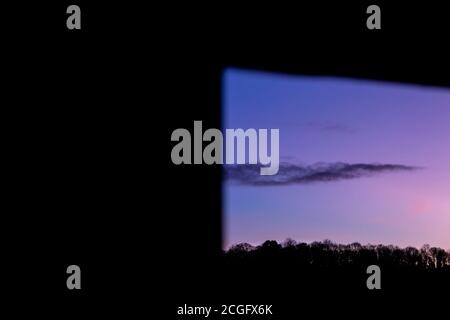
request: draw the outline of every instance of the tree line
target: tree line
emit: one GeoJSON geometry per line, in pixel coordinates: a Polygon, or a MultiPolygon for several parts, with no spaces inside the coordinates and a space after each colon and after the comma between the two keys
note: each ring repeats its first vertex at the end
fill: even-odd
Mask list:
{"type": "Polygon", "coordinates": [[[246,243],[240,243],[234,245],[224,252],[226,259],[231,262],[243,263],[248,262],[267,261],[269,258],[271,261],[278,260],[282,263],[293,263],[300,266],[319,268],[334,268],[375,264],[381,266],[393,268],[405,268],[421,270],[431,270],[438,269],[450,271],[450,250],[446,250],[428,245],[424,245],[419,249],[412,247],[401,248],[393,245],[375,245],[369,244],[363,245],[357,242],[349,244],[338,244],[328,240],[320,242],[316,241],[308,244],[303,242],[299,243],[291,239],[287,239],[283,242],[279,243],[277,241],[269,240],[257,246],[246,243]]]}

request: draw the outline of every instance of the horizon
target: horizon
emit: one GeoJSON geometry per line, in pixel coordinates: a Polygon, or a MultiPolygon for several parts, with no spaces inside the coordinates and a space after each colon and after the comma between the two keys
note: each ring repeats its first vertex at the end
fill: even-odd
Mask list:
{"type": "MultiPolygon", "coordinates": [[[[223,250],[228,251],[234,246],[241,244],[248,244],[255,248],[262,246],[265,242],[270,241],[276,241],[279,245],[283,245],[286,241],[291,240],[295,241],[295,245],[302,244],[310,245],[314,243],[324,243],[329,240],[332,244],[340,246],[349,246],[353,244],[358,243],[362,246],[372,246],[376,247],[380,246],[387,247],[391,246],[403,250],[407,248],[414,248],[420,250],[426,246],[430,246],[430,248],[435,247],[427,243],[422,244],[424,245],[416,246],[400,246],[396,244],[392,243],[362,243],[357,241],[353,242],[344,243],[333,241],[332,239],[314,240],[309,240],[307,241],[289,238],[283,240],[267,239],[259,243],[241,242],[231,244],[227,247],[223,247],[223,250]]],[[[444,249],[446,252],[450,252],[450,247],[441,247],[437,246],[436,248],[444,249]]]]}

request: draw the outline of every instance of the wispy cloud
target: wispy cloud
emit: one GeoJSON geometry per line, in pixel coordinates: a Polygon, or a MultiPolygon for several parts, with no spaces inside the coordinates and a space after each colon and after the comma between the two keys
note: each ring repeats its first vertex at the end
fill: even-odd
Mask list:
{"type": "Polygon", "coordinates": [[[403,171],[413,171],[421,168],[418,167],[398,164],[384,164],[374,163],[370,164],[362,163],[352,164],[337,162],[339,163],[319,163],[307,166],[298,165],[284,162],[280,164],[278,175],[268,176],[260,176],[259,165],[225,165],[225,175],[227,179],[243,185],[262,186],[290,185],[295,184],[308,184],[318,182],[328,182],[352,179],[371,176],[383,173],[403,171]]]}
{"type": "Polygon", "coordinates": [[[347,125],[342,124],[333,122],[316,122],[312,121],[307,123],[306,122],[306,127],[324,132],[337,133],[343,133],[348,134],[355,133],[355,129],[347,125]]]}

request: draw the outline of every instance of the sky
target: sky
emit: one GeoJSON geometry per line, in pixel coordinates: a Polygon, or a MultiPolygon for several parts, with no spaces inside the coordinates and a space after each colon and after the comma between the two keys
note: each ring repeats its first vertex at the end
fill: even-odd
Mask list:
{"type": "Polygon", "coordinates": [[[242,241],[256,245],[268,240],[284,241],[287,237],[302,242],[322,241],[326,238],[338,243],[386,244],[420,247],[424,244],[450,249],[450,89],[355,79],[312,76],[298,76],[234,69],[226,69],[223,75],[223,128],[278,128],[280,137],[280,174],[284,183],[270,183],[271,177],[267,176],[267,183],[255,183],[242,166],[239,173],[242,179],[224,179],[224,248],[242,241]]]}

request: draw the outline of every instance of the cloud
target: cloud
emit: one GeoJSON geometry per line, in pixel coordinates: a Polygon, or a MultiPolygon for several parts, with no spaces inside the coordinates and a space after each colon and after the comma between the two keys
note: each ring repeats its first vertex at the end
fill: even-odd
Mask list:
{"type": "Polygon", "coordinates": [[[260,175],[259,165],[225,165],[225,175],[226,179],[243,185],[262,186],[271,186],[301,184],[308,184],[318,182],[328,182],[366,177],[383,173],[403,171],[413,171],[421,168],[417,167],[397,164],[381,164],[377,163],[369,164],[362,163],[352,164],[337,162],[339,163],[319,163],[312,165],[304,166],[284,162],[280,164],[278,175],[264,176],[260,175]]]}
{"type": "Polygon", "coordinates": [[[349,126],[343,124],[332,122],[316,122],[312,121],[307,123],[306,122],[306,127],[324,132],[335,133],[341,133],[348,134],[355,133],[355,129],[349,126]]]}

